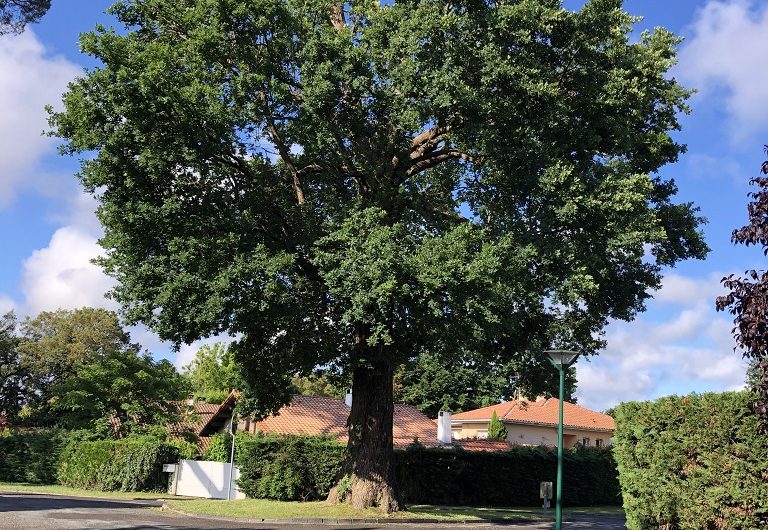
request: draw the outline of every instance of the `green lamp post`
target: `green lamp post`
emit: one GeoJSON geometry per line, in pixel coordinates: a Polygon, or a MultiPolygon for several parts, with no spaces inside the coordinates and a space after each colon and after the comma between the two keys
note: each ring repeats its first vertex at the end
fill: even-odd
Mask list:
{"type": "Polygon", "coordinates": [[[575,351],[565,350],[550,350],[544,352],[549,355],[551,363],[559,370],[559,404],[558,441],[557,445],[558,451],[558,460],[556,490],[556,507],[555,511],[556,525],[556,530],[561,530],[562,526],[562,472],[563,450],[563,409],[565,378],[565,372],[569,367],[575,363],[579,354],[575,351]]]}

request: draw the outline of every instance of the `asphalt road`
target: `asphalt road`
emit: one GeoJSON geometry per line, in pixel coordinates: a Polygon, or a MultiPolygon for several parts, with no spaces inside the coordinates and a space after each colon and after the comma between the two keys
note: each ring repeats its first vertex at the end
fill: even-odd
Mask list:
{"type": "MultiPolygon", "coordinates": [[[[31,494],[0,493],[0,530],[139,530],[150,529],[179,530],[245,529],[278,530],[306,530],[318,525],[298,524],[252,524],[195,518],[159,511],[160,501],[137,501],[111,500],[31,494]]],[[[399,524],[326,526],[321,527],[330,530],[391,530],[407,528],[430,530],[442,530],[490,527],[490,525],[446,525],[434,524],[404,525],[399,524]]],[[[623,518],[614,516],[575,517],[563,526],[568,529],[625,530],[623,518]]],[[[532,523],[524,525],[505,525],[496,527],[511,530],[541,530],[553,528],[551,523],[532,523]]]]}

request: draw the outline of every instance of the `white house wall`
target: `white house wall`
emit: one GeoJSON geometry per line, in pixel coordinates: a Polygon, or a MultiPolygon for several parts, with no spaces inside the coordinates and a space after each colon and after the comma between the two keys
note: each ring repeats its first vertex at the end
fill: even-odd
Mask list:
{"type": "MultiPolygon", "coordinates": [[[[507,431],[507,439],[511,444],[526,445],[542,445],[557,446],[557,428],[533,425],[514,424],[505,422],[504,426],[507,431]]],[[[610,444],[612,433],[606,432],[564,428],[564,447],[572,447],[585,438],[590,438],[590,446],[595,446],[598,439],[606,446],[610,444]]],[[[472,438],[483,438],[487,436],[488,422],[463,422],[459,428],[456,424],[452,428],[455,437],[463,439],[472,438]]]]}

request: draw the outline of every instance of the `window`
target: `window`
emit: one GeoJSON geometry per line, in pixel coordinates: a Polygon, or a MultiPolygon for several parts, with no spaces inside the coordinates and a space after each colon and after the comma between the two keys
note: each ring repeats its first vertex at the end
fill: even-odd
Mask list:
{"type": "Polygon", "coordinates": [[[596,439],[595,442],[596,447],[602,447],[603,445],[603,440],[601,439],[596,439]]]}
{"type": "Polygon", "coordinates": [[[480,439],[486,439],[488,438],[488,434],[487,430],[479,430],[481,431],[477,431],[477,438],[480,439]]]}
{"type": "Polygon", "coordinates": [[[582,445],[585,447],[589,447],[591,442],[590,438],[586,437],[585,436],[582,440],[582,445]]]}

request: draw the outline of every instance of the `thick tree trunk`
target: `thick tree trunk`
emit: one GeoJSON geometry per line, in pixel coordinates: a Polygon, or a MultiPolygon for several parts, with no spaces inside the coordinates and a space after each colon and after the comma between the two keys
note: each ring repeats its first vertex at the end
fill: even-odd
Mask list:
{"type": "Polygon", "coordinates": [[[387,363],[377,363],[370,367],[360,367],[355,369],[353,377],[353,395],[351,412],[348,420],[349,436],[347,455],[340,480],[329,494],[328,501],[333,503],[346,502],[357,508],[377,506],[386,513],[405,509],[397,486],[393,446],[393,368],[387,363]]]}

